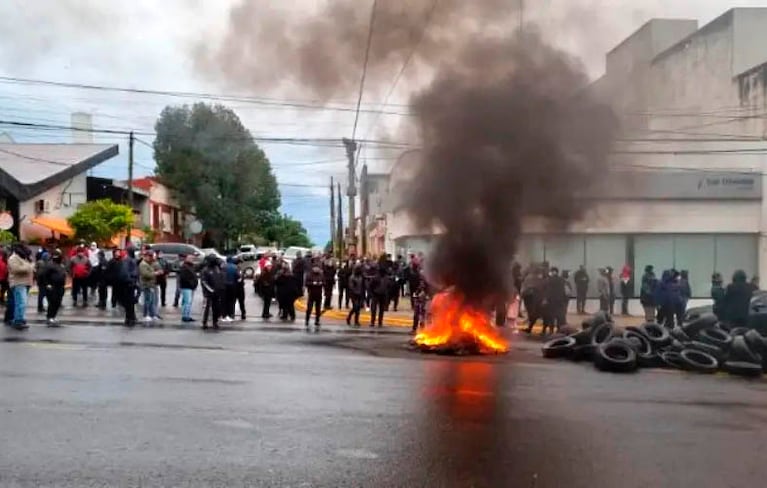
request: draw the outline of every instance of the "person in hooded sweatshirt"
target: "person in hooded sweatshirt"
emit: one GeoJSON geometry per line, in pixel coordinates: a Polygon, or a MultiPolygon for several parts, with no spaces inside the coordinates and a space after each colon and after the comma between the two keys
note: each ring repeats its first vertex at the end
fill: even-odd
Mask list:
{"type": "Polygon", "coordinates": [[[265,266],[261,273],[255,282],[254,286],[263,303],[262,312],[262,318],[266,320],[270,319],[272,317],[271,310],[271,305],[275,295],[275,275],[276,273],[273,264],[269,261],[265,266]]]}
{"type": "Polygon", "coordinates": [[[50,327],[57,327],[59,324],[57,320],[57,315],[61,305],[65,291],[65,287],[67,276],[67,271],[63,264],[63,256],[60,250],[55,250],[53,255],[41,268],[38,275],[38,287],[45,287],[48,305],[46,313],[47,325],[50,327]]]}
{"type": "Polygon", "coordinates": [[[213,329],[219,329],[219,320],[222,314],[223,304],[226,287],[224,273],[221,268],[219,261],[215,256],[210,255],[205,258],[205,266],[202,272],[201,283],[205,300],[205,304],[202,323],[202,329],[208,329],[208,317],[211,317],[213,329]]]}
{"type": "Polygon", "coordinates": [[[181,308],[182,322],[187,323],[195,321],[191,316],[192,305],[194,293],[199,283],[195,269],[193,258],[190,256],[185,258],[182,265],[179,269],[177,279],[177,285],[180,290],[181,300],[181,308]]]}
{"type": "Polygon", "coordinates": [[[295,307],[295,301],[300,295],[300,283],[297,276],[293,274],[291,267],[288,263],[282,263],[282,268],[276,273],[275,280],[275,287],[276,297],[281,311],[280,320],[294,322],[296,318],[295,307]]]}
{"type": "Polygon", "coordinates": [[[73,306],[77,308],[78,296],[82,295],[82,307],[88,307],[88,293],[91,268],[91,264],[87,253],[87,249],[82,245],[77,248],[75,256],[70,260],[69,269],[72,279],[72,294],[73,306]]]}
{"type": "Polygon", "coordinates": [[[318,264],[312,267],[305,281],[308,296],[305,320],[305,328],[309,331],[309,324],[313,307],[315,312],[315,330],[319,332],[323,289],[324,289],[324,277],[323,272],[318,264]]]}
{"type": "Polygon", "coordinates": [[[713,306],[712,311],[720,321],[724,320],[724,305],[725,289],[723,285],[723,279],[721,274],[717,272],[712,274],[711,283],[711,288],[710,293],[713,300],[713,306]]]}
{"type": "Polygon", "coordinates": [[[648,264],[645,268],[641,283],[640,292],[640,302],[643,308],[646,322],[654,322],[656,319],[657,306],[656,297],[656,290],[658,285],[658,281],[654,272],[654,267],[648,264]]]}
{"type": "Polygon", "coordinates": [[[633,295],[633,291],[632,268],[627,264],[623,266],[619,279],[620,279],[621,305],[621,314],[624,316],[629,316],[629,302],[633,295]]]}
{"type": "Polygon", "coordinates": [[[237,283],[240,277],[240,272],[232,256],[226,258],[226,263],[223,268],[225,283],[225,305],[222,320],[224,322],[231,322],[234,318],[237,293],[237,283]]]}
{"type": "Polygon", "coordinates": [[[661,281],[657,289],[658,317],[658,323],[664,325],[669,328],[673,327],[677,316],[677,312],[681,305],[682,299],[679,284],[677,280],[677,272],[674,270],[665,270],[662,275],[661,281]]]}
{"type": "Polygon", "coordinates": [[[388,295],[390,291],[390,280],[388,270],[385,266],[379,266],[377,270],[377,274],[372,277],[369,284],[371,299],[371,316],[370,327],[374,327],[377,321],[378,328],[382,327],[385,309],[388,301],[388,295]]]}
{"type": "Polygon", "coordinates": [[[50,256],[48,252],[42,249],[38,256],[35,265],[34,274],[36,283],[38,288],[37,309],[38,314],[46,313],[44,304],[47,298],[47,288],[44,279],[41,275],[41,272],[44,266],[48,263],[50,256]]]}
{"type": "Polygon", "coordinates": [[[347,296],[351,301],[351,308],[347,315],[346,320],[347,325],[352,325],[351,319],[354,318],[354,326],[359,328],[360,324],[359,318],[363,303],[365,291],[365,284],[361,266],[358,265],[353,268],[352,275],[349,277],[347,291],[347,296]]]}
{"type": "Polygon", "coordinates": [[[558,268],[552,267],[550,270],[549,277],[545,280],[543,288],[543,295],[545,304],[544,309],[544,323],[542,335],[545,335],[548,327],[553,332],[566,324],[566,313],[568,297],[566,282],[564,278],[560,276],[558,268]]]}
{"type": "Polygon", "coordinates": [[[723,301],[723,306],[724,322],[728,323],[732,328],[737,327],[744,327],[748,325],[748,319],[751,299],[753,292],[751,285],[747,281],[746,273],[742,270],[738,270],[733,274],[732,283],[727,286],[723,301]]]}
{"type": "Polygon", "coordinates": [[[98,267],[99,262],[98,253],[101,252],[95,242],[91,242],[87,255],[90,263],[90,274],[88,280],[88,284],[90,291],[90,296],[95,297],[97,292],[98,284],[101,278],[101,273],[103,270],[98,267]]]}
{"type": "Polygon", "coordinates": [[[29,289],[33,282],[34,266],[30,261],[30,252],[25,245],[18,243],[13,246],[11,255],[8,260],[9,284],[13,303],[9,303],[7,306],[12,312],[10,323],[11,326],[19,330],[28,328],[25,314],[29,289]]]}

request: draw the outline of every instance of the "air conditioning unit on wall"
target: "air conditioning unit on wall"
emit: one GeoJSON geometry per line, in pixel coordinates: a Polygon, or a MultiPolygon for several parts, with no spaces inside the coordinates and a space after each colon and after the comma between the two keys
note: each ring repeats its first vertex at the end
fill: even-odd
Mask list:
{"type": "Polygon", "coordinates": [[[39,214],[44,213],[49,213],[51,208],[50,201],[48,200],[40,199],[35,201],[34,208],[35,213],[39,214]]]}

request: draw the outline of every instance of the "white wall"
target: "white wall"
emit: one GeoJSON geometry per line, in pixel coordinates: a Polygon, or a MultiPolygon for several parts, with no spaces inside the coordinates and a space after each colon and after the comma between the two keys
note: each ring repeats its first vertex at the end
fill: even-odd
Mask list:
{"type": "Polygon", "coordinates": [[[22,239],[30,239],[36,237],[45,238],[50,237],[50,232],[36,226],[30,226],[28,222],[39,214],[35,214],[35,202],[42,199],[49,202],[49,211],[39,215],[59,219],[65,219],[71,216],[81,204],[86,202],[86,183],[87,177],[86,173],[82,173],[69,180],[19,204],[19,214],[21,222],[20,231],[22,239]]]}

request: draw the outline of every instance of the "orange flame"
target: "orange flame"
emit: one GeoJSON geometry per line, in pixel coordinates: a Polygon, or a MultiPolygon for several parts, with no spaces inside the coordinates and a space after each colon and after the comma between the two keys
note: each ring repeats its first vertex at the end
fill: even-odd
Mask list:
{"type": "Polygon", "coordinates": [[[497,329],[492,325],[488,312],[467,305],[461,296],[451,291],[447,291],[434,296],[431,306],[431,317],[425,329],[414,337],[414,341],[417,345],[430,348],[447,347],[460,347],[476,345],[480,352],[491,353],[503,353],[509,350],[508,341],[499,334],[497,329]]]}

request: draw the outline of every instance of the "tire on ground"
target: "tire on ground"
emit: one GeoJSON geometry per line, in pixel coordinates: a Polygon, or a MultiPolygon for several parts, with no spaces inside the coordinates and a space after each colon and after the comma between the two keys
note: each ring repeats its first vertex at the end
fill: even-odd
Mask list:
{"type": "Polygon", "coordinates": [[[634,371],[638,368],[636,351],[622,339],[612,339],[607,342],[600,344],[596,349],[594,356],[594,363],[596,368],[602,371],[625,373],[634,371]]]}
{"type": "Polygon", "coordinates": [[[706,313],[708,314],[703,314],[697,318],[683,325],[682,327],[685,333],[692,339],[696,339],[699,332],[703,329],[710,327],[715,326],[719,319],[712,313],[706,313]]]}
{"type": "Polygon", "coordinates": [[[673,340],[666,328],[658,324],[652,323],[648,323],[641,326],[641,328],[653,346],[657,348],[663,347],[670,344],[673,340]]]}
{"type": "Polygon", "coordinates": [[[726,350],[730,345],[732,341],[732,337],[728,332],[716,327],[710,327],[701,330],[698,335],[698,340],[718,347],[721,349],[726,350]]]}
{"type": "Polygon", "coordinates": [[[593,358],[593,354],[597,346],[590,344],[584,344],[582,345],[575,345],[572,349],[568,359],[578,362],[579,361],[591,360],[593,358]]]}
{"type": "Polygon", "coordinates": [[[730,335],[733,337],[741,335],[743,335],[750,330],[752,330],[746,327],[735,327],[729,331],[730,335]]]}
{"type": "Polygon", "coordinates": [[[607,322],[594,326],[591,330],[591,343],[596,346],[597,346],[608,341],[613,337],[614,333],[614,326],[611,322],[607,322]]]}
{"type": "Polygon", "coordinates": [[[685,365],[685,369],[692,371],[709,374],[716,372],[718,368],[718,360],[710,354],[699,350],[691,349],[685,349],[680,353],[680,357],[685,365]]]}
{"type": "Polygon", "coordinates": [[[681,355],[679,352],[671,351],[661,352],[660,356],[663,362],[667,367],[672,368],[679,369],[683,369],[685,364],[681,357],[681,355]]]}
{"type": "Polygon", "coordinates": [[[762,364],[762,356],[751,349],[746,341],[745,336],[738,336],[733,339],[730,349],[729,360],[735,362],[745,362],[749,363],[762,364]]]}
{"type": "Polygon", "coordinates": [[[693,339],[687,335],[681,327],[675,325],[669,332],[672,337],[682,343],[688,342],[693,339]]]}
{"type": "Polygon", "coordinates": [[[626,330],[623,334],[623,339],[630,342],[633,346],[638,355],[649,355],[653,353],[653,348],[652,344],[648,338],[644,334],[637,332],[633,330],[626,330]]]}
{"type": "Polygon", "coordinates": [[[717,346],[699,341],[692,341],[689,343],[685,344],[685,349],[692,349],[701,351],[709,354],[719,361],[720,363],[724,361],[727,357],[727,353],[717,346]]]}
{"type": "Polygon", "coordinates": [[[759,354],[763,356],[767,348],[767,344],[765,339],[757,330],[751,329],[746,332],[743,336],[747,344],[752,351],[759,354]]]}
{"type": "Polygon", "coordinates": [[[731,375],[735,375],[749,377],[757,377],[762,375],[762,366],[758,364],[740,361],[727,361],[723,364],[722,369],[731,375]]]}
{"type": "Polygon", "coordinates": [[[559,358],[568,356],[572,351],[573,348],[576,344],[576,340],[571,337],[562,337],[560,338],[554,339],[547,342],[542,346],[543,357],[548,358],[559,358]]]}
{"type": "Polygon", "coordinates": [[[587,329],[585,329],[570,335],[570,337],[575,338],[577,345],[586,345],[591,343],[591,332],[587,329]]]}

